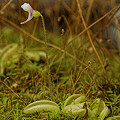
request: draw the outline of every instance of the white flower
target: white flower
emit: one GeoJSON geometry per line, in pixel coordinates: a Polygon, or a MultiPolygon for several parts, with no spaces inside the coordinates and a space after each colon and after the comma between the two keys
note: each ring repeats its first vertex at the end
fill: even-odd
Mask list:
{"type": "Polygon", "coordinates": [[[31,7],[29,3],[23,3],[25,4],[21,5],[21,7],[23,10],[28,12],[29,14],[28,15],[28,19],[26,21],[19,23],[22,24],[23,24],[29,21],[33,18],[34,14],[32,13],[34,13],[34,9],[31,7]]]}

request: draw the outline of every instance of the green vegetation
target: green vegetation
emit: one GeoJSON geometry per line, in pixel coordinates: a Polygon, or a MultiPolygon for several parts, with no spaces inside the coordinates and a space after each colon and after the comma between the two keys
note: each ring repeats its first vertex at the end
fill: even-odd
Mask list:
{"type": "MultiPolygon", "coordinates": [[[[51,113],[44,113],[40,112],[29,115],[23,113],[23,110],[27,104],[36,101],[44,99],[53,101],[57,103],[61,106],[60,109],[63,109],[65,99],[71,94],[78,93],[86,94],[87,98],[86,97],[87,101],[93,101],[97,96],[104,100],[106,104],[109,108],[111,112],[110,112],[109,116],[113,116],[117,115],[120,111],[119,104],[120,100],[119,91],[119,64],[111,56],[107,56],[104,61],[104,65],[106,66],[106,70],[109,78],[110,78],[110,83],[106,85],[104,74],[100,65],[94,53],[90,54],[89,49],[86,47],[90,45],[89,44],[82,47],[77,57],[81,58],[85,64],[89,64],[86,67],[79,63],[79,61],[75,60],[64,53],[56,53],[56,50],[49,48],[49,60],[51,79],[51,91],[49,87],[48,70],[46,63],[46,56],[45,49],[44,45],[37,45],[33,41],[32,47],[24,47],[24,44],[7,44],[9,45],[1,49],[1,56],[4,51],[4,56],[7,56],[4,61],[4,74],[2,71],[0,80],[1,84],[0,91],[0,103],[1,109],[0,113],[1,119],[11,119],[20,120],[24,119],[25,120],[29,119],[33,120],[42,119],[80,119],[80,117],[70,114],[66,114],[61,112],[61,114],[57,114],[53,112],[51,113]],[[14,46],[19,46],[14,51],[14,46]],[[88,55],[90,57],[84,57],[88,55]]],[[[72,54],[71,46],[70,45],[67,50],[72,54]]],[[[76,43],[76,48],[82,44],[82,40],[79,45],[76,43]]],[[[18,36],[18,41],[16,38],[16,43],[20,41],[18,36]]],[[[62,40],[62,36],[58,41],[62,40]]],[[[56,42],[55,38],[52,42],[56,42]]],[[[65,104],[69,104],[66,101],[65,104]]],[[[0,59],[2,60],[3,55],[0,59]]],[[[77,49],[75,53],[77,54],[77,49]]],[[[74,104],[76,100],[73,101],[74,104]]]]}
{"type": "MultiPolygon", "coordinates": [[[[70,34],[67,30],[63,31],[61,35],[55,32],[46,31],[45,35],[44,23],[40,25],[42,27],[38,28],[36,27],[41,20],[41,18],[36,18],[28,23],[24,25],[19,26],[14,22],[10,20],[5,16],[0,15],[1,17],[0,23],[5,24],[0,26],[0,92],[0,120],[66,120],[99,120],[97,119],[104,120],[112,120],[119,119],[120,111],[120,81],[120,62],[118,52],[118,50],[112,49],[106,49],[102,43],[96,40],[89,42],[89,37],[88,39],[87,34],[83,33],[76,37],[76,32],[74,35],[70,34]],[[29,104],[34,102],[34,106],[41,107],[35,113],[31,114],[26,114],[24,108],[29,104]],[[43,103],[46,108],[42,107],[35,102],[42,100],[47,100],[43,103]],[[96,52],[91,45],[91,42],[95,45],[96,52]],[[47,110],[46,104],[53,108],[47,110]],[[96,53],[100,56],[100,60],[96,54],[96,53]],[[92,117],[88,117],[90,113],[92,117]],[[71,108],[74,109],[71,113],[71,108]],[[82,113],[82,116],[77,114],[82,113]],[[76,112],[73,111],[78,110],[76,112]],[[56,111],[52,110],[55,109],[56,111]]],[[[71,29],[76,26],[76,24],[71,26],[71,29]]],[[[95,37],[91,32],[91,36],[95,37]]],[[[80,15],[76,16],[79,17],[80,15]]]]}

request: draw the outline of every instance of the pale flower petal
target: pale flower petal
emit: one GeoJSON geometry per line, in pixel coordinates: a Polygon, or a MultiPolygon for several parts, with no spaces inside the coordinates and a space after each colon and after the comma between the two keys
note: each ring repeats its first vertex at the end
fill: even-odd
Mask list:
{"type": "Polygon", "coordinates": [[[29,3],[23,3],[25,4],[21,5],[21,8],[25,11],[29,12],[32,8],[29,3]]]}
{"type": "Polygon", "coordinates": [[[23,10],[27,11],[29,14],[28,15],[28,19],[25,21],[20,23],[20,24],[24,24],[32,19],[33,17],[34,10],[33,9],[28,3],[25,3],[20,7],[24,9],[23,10]]]}

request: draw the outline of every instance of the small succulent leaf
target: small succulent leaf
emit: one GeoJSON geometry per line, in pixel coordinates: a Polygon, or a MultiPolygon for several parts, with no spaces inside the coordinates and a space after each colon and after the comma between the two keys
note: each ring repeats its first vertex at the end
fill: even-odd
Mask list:
{"type": "Polygon", "coordinates": [[[79,104],[74,104],[76,105],[69,105],[64,108],[64,112],[66,113],[70,113],[69,112],[73,114],[74,115],[78,115],[82,117],[85,115],[86,111],[86,109],[82,109],[83,105],[79,104]]]}
{"type": "Polygon", "coordinates": [[[91,118],[95,118],[96,117],[93,111],[91,110],[87,107],[88,113],[88,117],[91,118]]]}
{"type": "Polygon", "coordinates": [[[64,107],[64,111],[68,111],[69,109],[78,110],[83,108],[83,104],[76,104],[74,105],[68,105],[64,107]]]}
{"type": "Polygon", "coordinates": [[[74,94],[70,96],[65,100],[64,107],[71,104],[75,99],[81,96],[81,94],[74,94]]]}
{"type": "Polygon", "coordinates": [[[81,95],[81,96],[75,99],[71,104],[77,104],[83,102],[87,101],[86,100],[86,96],[85,95],[81,95]]]}
{"type": "Polygon", "coordinates": [[[58,104],[55,103],[55,102],[47,100],[39,100],[41,101],[37,101],[32,103],[25,107],[24,112],[24,113],[29,114],[36,113],[34,112],[48,111],[53,112],[51,111],[59,112],[60,110],[58,104]]]}
{"type": "Polygon", "coordinates": [[[29,114],[35,113],[38,112],[42,112],[43,111],[47,112],[50,111],[48,112],[56,111],[54,112],[59,112],[59,108],[53,105],[43,104],[44,105],[39,105],[33,106],[29,108],[24,110],[24,113],[29,114]]]}
{"type": "Polygon", "coordinates": [[[97,100],[96,98],[92,104],[91,103],[91,108],[92,110],[97,107],[98,107],[100,103],[100,99],[98,97],[97,100]]]}
{"type": "Polygon", "coordinates": [[[98,98],[92,103],[91,108],[95,115],[96,116],[100,115],[101,112],[106,106],[103,100],[101,100],[98,98]]]}
{"type": "Polygon", "coordinates": [[[11,44],[7,46],[2,50],[2,52],[0,58],[0,74],[4,74],[4,70],[7,62],[8,61],[8,57],[9,59],[15,52],[18,48],[18,45],[16,44],[11,44]]]}
{"type": "Polygon", "coordinates": [[[113,117],[109,117],[105,120],[120,120],[120,116],[114,116],[113,117]]]}
{"type": "Polygon", "coordinates": [[[100,114],[98,118],[101,120],[104,120],[106,116],[107,117],[109,115],[110,111],[108,107],[105,107],[101,113],[100,114]]]}

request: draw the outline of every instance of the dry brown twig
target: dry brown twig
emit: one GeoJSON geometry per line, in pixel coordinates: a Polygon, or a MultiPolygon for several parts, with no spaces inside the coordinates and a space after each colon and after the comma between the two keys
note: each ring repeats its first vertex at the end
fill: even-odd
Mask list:
{"type": "Polygon", "coordinates": [[[13,0],[10,0],[6,5],[5,3],[5,7],[4,5],[0,11],[1,15],[5,9],[11,4],[13,0]]]}
{"type": "Polygon", "coordinates": [[[14,92],[14,90],[7,85],[4,81],[6,81],[8,78],[8,76],[3,82],[1,79],[0,82],[3,83],[12,93],[13,91],[13,95],[14,94],[26,104],[28,103],[22,99],[18,94],[14,92]]]}
{"type": "MultiPolygon", "coordinates": [[[[103,69],[103,71],[106,77],[107,82],[109,83],[109,82],[106,71],[103,64],[101,59],[92,41],[92,40],[89,30],[87,30],[87,34],[92,47],[101,65],[103,69]]],[[[76,0],[78,7],[80,16],[82,20],[83,24],[85,28],[86,30],[87,28],[84,18],[82,14],[82,11],[78,0],[76,0]]]]}
{"type": "Polygon", "coordinates": [[[119,7],[120,7],[120,4],[118,5],[113,8],[107,13],[103,16],[90,25],[77,35],[74,37],[72,39],[67,45],[68,46],[70,44],[76,39],[88,30],[98,23],[111,13],[116,9],[119,7]]]}

